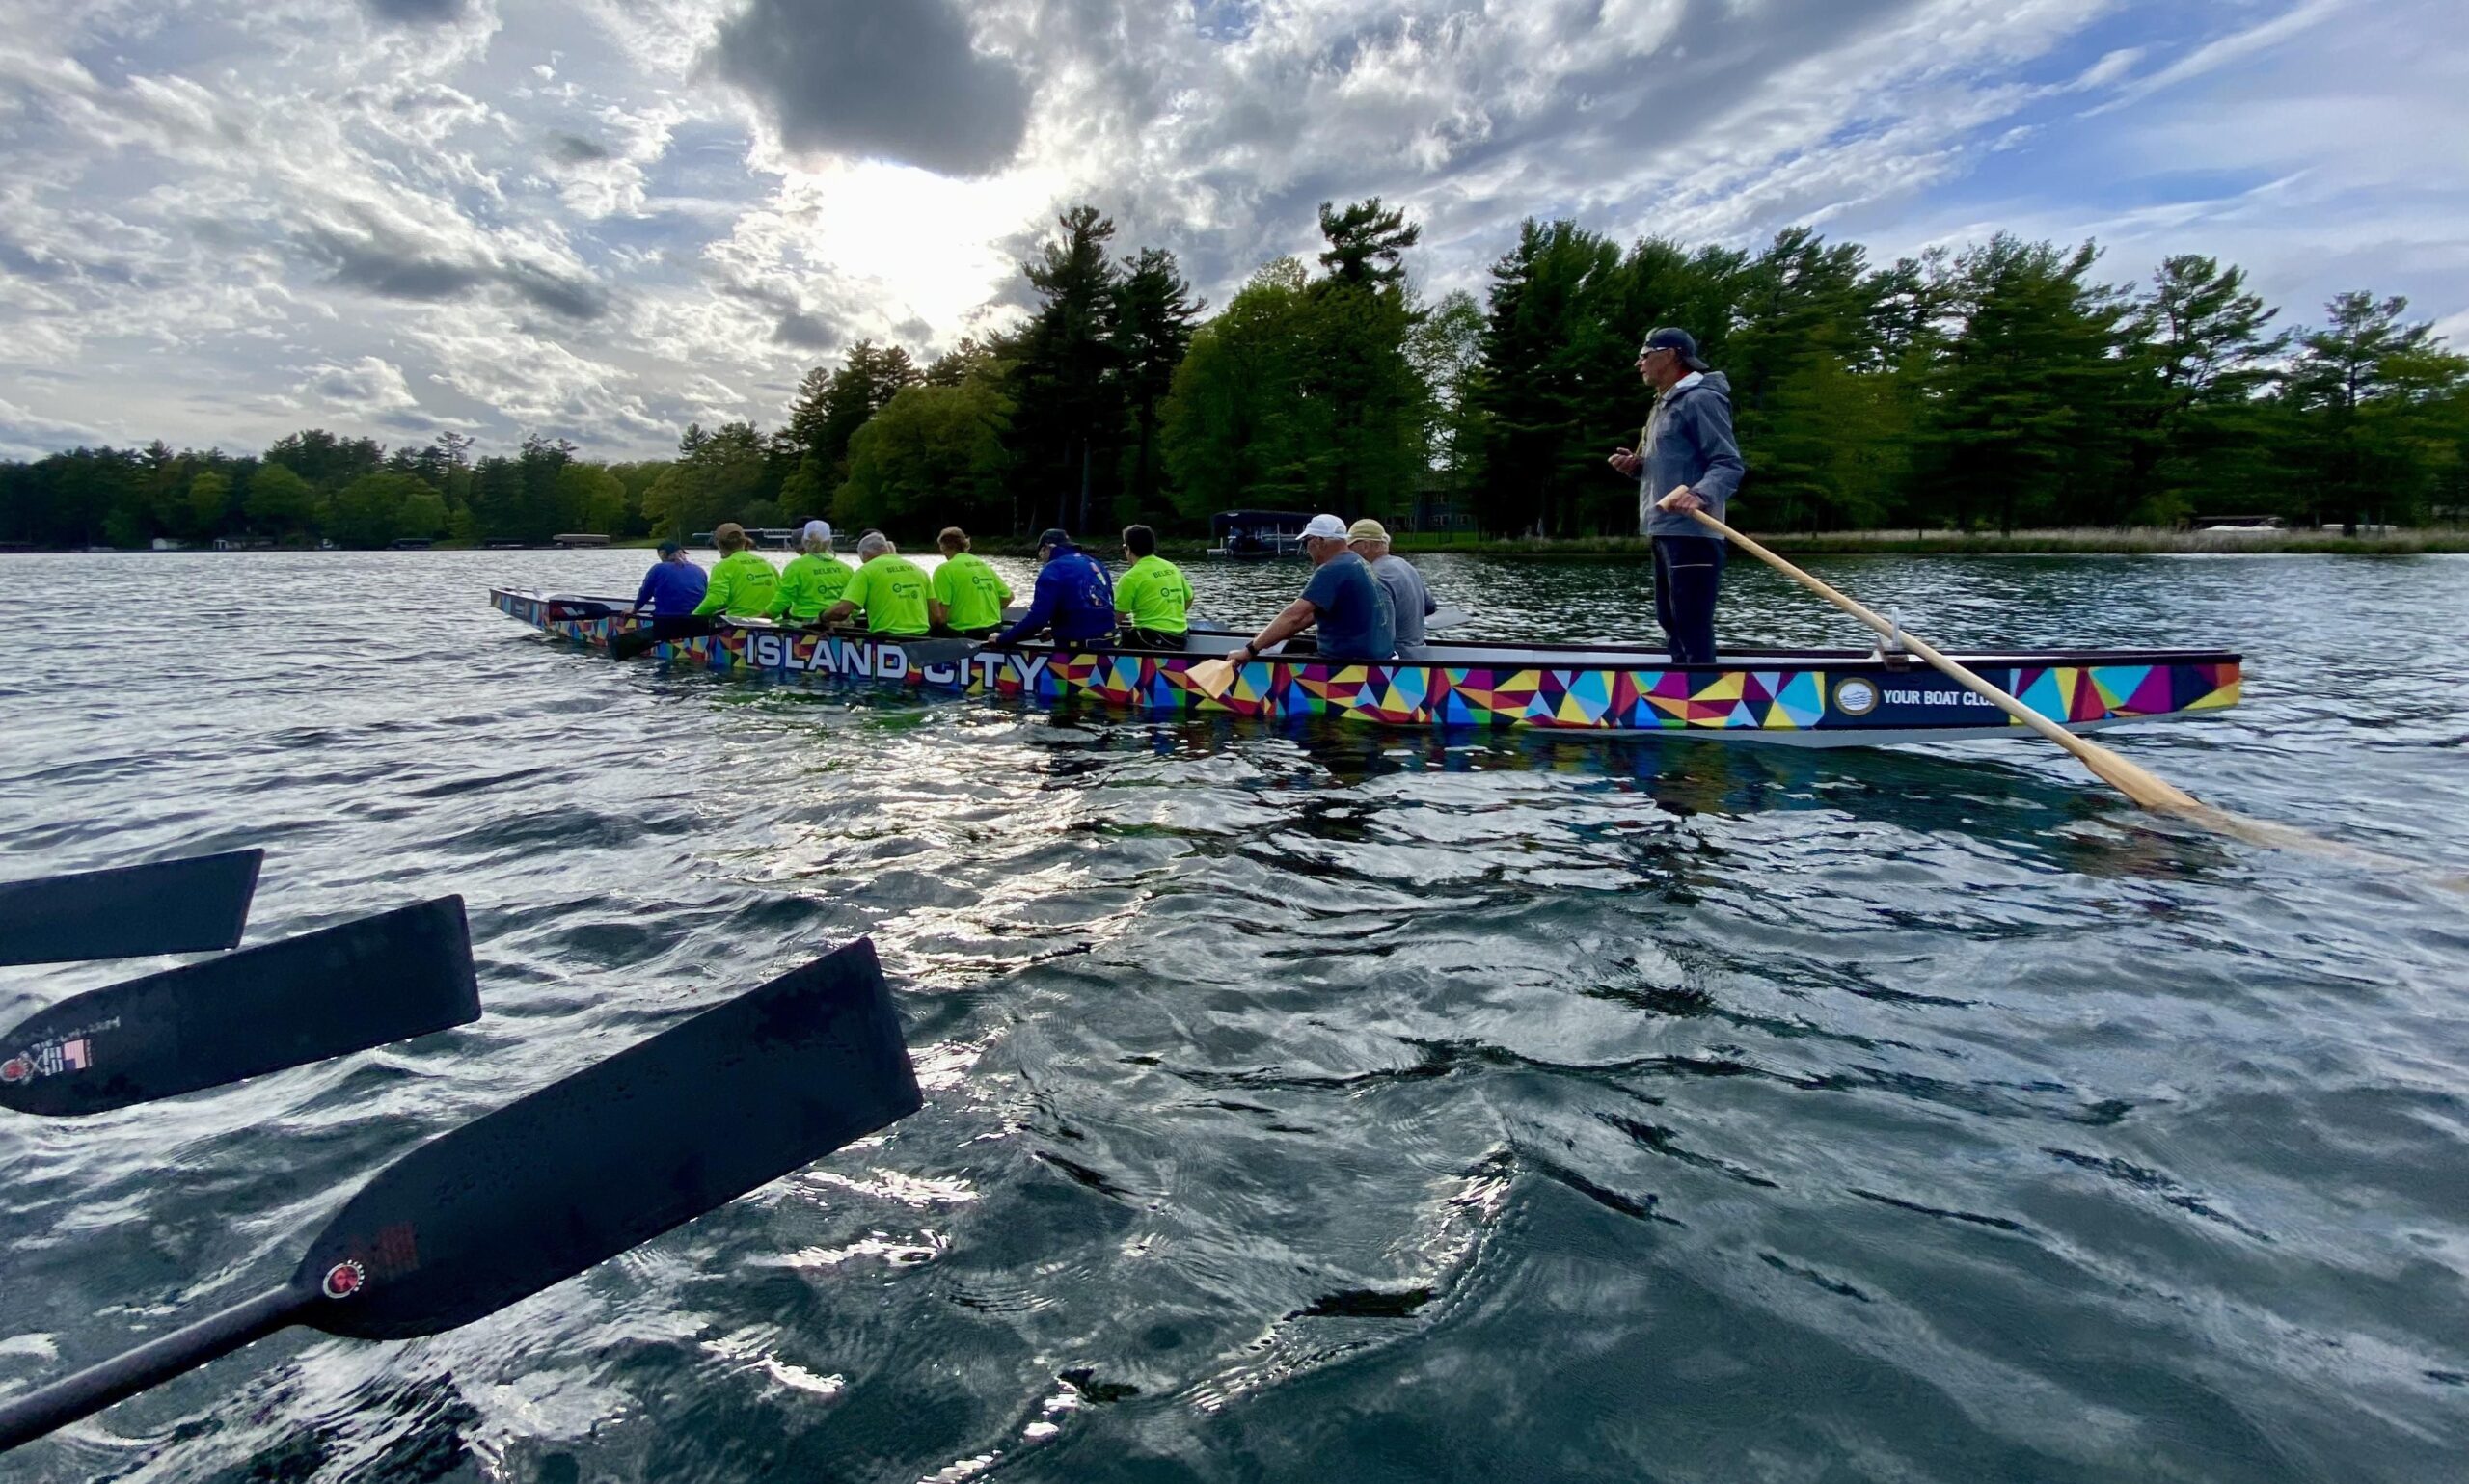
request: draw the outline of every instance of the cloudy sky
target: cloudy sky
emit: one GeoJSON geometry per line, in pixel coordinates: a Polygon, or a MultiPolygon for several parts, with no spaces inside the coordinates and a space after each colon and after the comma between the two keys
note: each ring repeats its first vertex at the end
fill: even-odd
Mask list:
{"type": "Polygon", "coordinates": [[[777,421],[798,377],[867,337],[930,352],[1019,312],[1018,256],[1063,204],[1091,200],[1121,224],[1120,246],[1167,245],[1214,302],[1266,258],[1314,247],[1316,202],[1380,194],[1426,227],[1416,273],[1426,291],[1477,287],[1524,215],[1570,215],[1599,231],[1751,245],[1799,221],[1890,256],[1999,229],[2104,243],[2109,277],[2137,279],[2173,250],[2228,256],[2301,322],[2341,288],[2395,293],[2469,343],[2469,8],[2455,0],[0,0],[0,457],[109,439],[250,448],[314,424],[404,443],[455,427],[499,449],[538,429],[608,457],[663,453],[688,419],[777,421]]]}

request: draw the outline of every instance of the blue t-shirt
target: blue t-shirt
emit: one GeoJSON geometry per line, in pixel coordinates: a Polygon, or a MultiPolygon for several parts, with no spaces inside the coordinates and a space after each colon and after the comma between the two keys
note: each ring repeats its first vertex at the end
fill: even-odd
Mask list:
{"type": "Polygon", "coordinates": [[[706,594],[709,579],[705,570],[691,562],[664,561],[655,564],[646,575],[638,593],[636,607],[639,608],[649,605],[655,617],[671,617],[691,615],[706,594]]]}
{"type": "Polygon", "coordinates": [[[1301,596],[1317,609],[1318,649],[1323,657],[1352,661],[1392,659],[1396,652],[1394,608],[1388,592],[1360,555],[1348,551],[1316,569],[1301,596]]]}

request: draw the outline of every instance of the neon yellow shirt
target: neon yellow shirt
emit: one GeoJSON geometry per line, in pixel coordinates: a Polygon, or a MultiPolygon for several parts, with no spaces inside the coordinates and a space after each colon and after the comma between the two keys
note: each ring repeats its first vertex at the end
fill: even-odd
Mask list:
{"type": "Polygon", "coordinates": [[[964,552],[946,558],[933,573],[932,589],[934,599],[947,607],[946,625],[953,630],[965,631],[1001,625],[1003,608],[1014,595],[997,572],[982,559],[964,552]]]}
{"type": "Polygon", "coordinates": [[[838,599],[864,609],[869,633],[905,636],[924,635],[932,626],[926,601],[931,586],[925,573],[905,558],[886,553],[870,560],[856,570],[838,599]]]}
{"type": "Polygon", "coordinates": [[[693,611],[697,615],[722,614],[729,617],[757,617],[765,615],[779,583],[779,572],[769,560],[751,550],[744,550],[722,558],[711,571],[706,595],[693,611]]]}
{"type": "Polygon", "coordinates": [[[1179,567],[1153,553],[1137,559],[1115,584],[1115,603],[1123,626],[1179,634],[1188,632],[1188,609],[1193,600],[1192,587],[1179,567]]]}
{"type": "Polygon", "coordinates": [[[831,554],[806,553],[792,559],[780,575],[777,591],[768,607],[768,615],[776,618],[784,615],[799,623],[811,623],[841,597],[852,577],[851,569],[831,554]]]}

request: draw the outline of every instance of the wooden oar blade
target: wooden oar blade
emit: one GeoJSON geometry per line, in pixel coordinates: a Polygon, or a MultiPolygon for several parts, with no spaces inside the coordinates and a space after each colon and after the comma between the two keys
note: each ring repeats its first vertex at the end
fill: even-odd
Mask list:
{"type": "Polygon", "coordinates": [[[463,900],[447,897],[81,994],[50,1007],[0,1038],[0,1106],[51,1117],[91,1114],[211,1088],[471,1022],[480,1013],[463,900]]]}
{"type": "Polygon", "coordinates": [[[2209,809],[2192,796],[2111,749],[2078,738],[2079,749],[2071,749],[2086,767],[2128,796],[2132,802],[2148,810],[2192,815],[2209,809]]]}
{"type": "Polygon", "coordinates": [[[262,850],[249,850],[0,884],[0,966],[230,949],[240,940],[263,859],[262,850]]]}
{"type": "Polygon", "coordinates": [[[431,1334],[473,1321],[695,1218],[915,1111],[922,1102],[894,1009],[870,941],[863,939],[425,1145],[377,1174],[317,1237],[295,1281],[327,1296],[303,1320],[333,1334],[381,1339],[431,1334]]]}
{"type": "Polygon", "coordinates": [[[1233,684],[1238,671],[1233,662],[1222,658],[1203,661],[1188,667],[1185,672],[1193,687],[1212,699],[1220,698],[1233,684]]]}

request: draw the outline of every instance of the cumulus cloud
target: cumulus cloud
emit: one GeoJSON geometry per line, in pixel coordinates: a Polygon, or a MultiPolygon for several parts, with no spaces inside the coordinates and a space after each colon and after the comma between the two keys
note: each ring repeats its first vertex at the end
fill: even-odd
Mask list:
{"type": "Polygon", "coordinates": [[[0,458],[35,459],[74,446],[96,445],[107,441],[97,430],[85,424],[44,415],[0,397],[0,458]]]}
{"type": "Polygon", "coordinates": [[[485,289],[499,289],[528,304],[578,321],[598,318],[609,307],[604,288],[579,273],[500,253],[482,245],[423,238],[378,211],[346,206],[330,219],[304,224],[297,239],[309,256],[331,269],[330,282],[382,297],[417,301],[450,301],[485,289]]]}
{"type": "Polygon", "coordinates": [[[467,10],[467,0],[361,0],[362,5],[374,17],[385,22],[406,25],[427,25],[444,23],[460,19],[467,10]]]}
{"type": "Polygon", "coordinates": [[[879,158],[959,175],[985,175],[1012,161],[1024,137],[1030,86],[1011,61],[976,50],[966,18],[951,0],[751,0],[746,10],[722,23],[709,56],[715,73],[744,91],[771,119],[784,147],[798,153],[879,158]]]}
{"type": "Polygon", "coordinates": [[[487,443],[551,430],[610,455],[656,452],[688,418],[776,420],[802,372],[867,337],[927,353],[1017,318],[1032,298],[1018,269],[1065,206],[1090,201],[1118,222],[1117,247],[1167,246],[1214,303],[1271,256],[1316,252],[1316,205],[1379,194],[1424,227],[1412,270],[1426,291],[1481,286],[1523,216],[1573,216],[1599,231],[1749,246],[1804,221],[1890,254],[1999,229],[2110,243],[2112,276],[2133,278],[2168,250],[2222,253],[2301,319],[2340,287],[2403,294],[2446,326],[2469,323],[2469,195],[2443,142],[2469,133],[2469,101],[2426,38],[2457,25],[2443,0],[2204,0],[2163,9],[2099,0],[1540,0],[1480,5],[1455,0],[366,0],[284,5],[185,0],[177,27],[120,0],[52,0],[44,21],[0,31],[0,448],[99,434],[252,446],[314,417],[405,428],[467,418],[487,443]]]}

